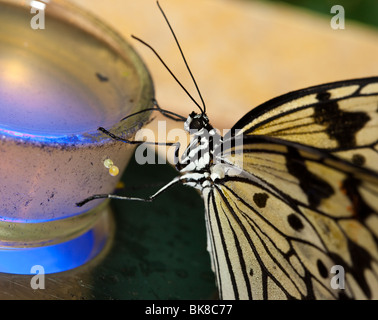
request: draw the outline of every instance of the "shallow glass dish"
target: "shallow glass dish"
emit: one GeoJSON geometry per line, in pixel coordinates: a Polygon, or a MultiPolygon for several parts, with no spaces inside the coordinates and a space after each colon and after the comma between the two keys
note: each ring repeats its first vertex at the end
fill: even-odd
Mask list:
{"type": "MultiPolygon", "coordinates": [[[[9,249],[16,250],[21,256],[26,249],[41,250],[34,257],[33,263],[51,265],[41,252],[59,245],[64,261],[70,254],[74,258],[75,240],[82,242],[85,235],[91,234],[91,245],[81,245],[82,255],[91,258],[101,250],[109,234],[109,214],[106,202],[94,201],[81,208],[76,207],[75,203],[93,194],[113,191],[133,152],[133,146],[115,141],[97,130],[101,125],[116,134],[130,139],[148,119],[149,113],[145,112],[120,123],[122,118],[132,113],[151,107],[154,94],[153,85],[146,67],[131,46],[121,37],[97,18],[67,1],[40,1],[0,0],[0,213],[0,272],[29,273],[29,266],[19,268],[6,266],[4,261],[18,259],[13,256],[9,259],[9,249]],[[111,159],[120,170],[118,177],[111,176],[104,164],[105,159],[111,159]]],[[[85,261],[75,263],[72,258],[68,267],[47,267],[46,273],[62,271],[85,261]]],[[[55,260],[62,260],[56,255],[55,260]]]]}

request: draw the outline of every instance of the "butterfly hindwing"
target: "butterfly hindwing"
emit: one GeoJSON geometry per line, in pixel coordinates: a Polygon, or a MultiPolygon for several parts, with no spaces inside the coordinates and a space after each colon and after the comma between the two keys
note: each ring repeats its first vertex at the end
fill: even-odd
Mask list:
{"type": "Polygon", "coordinates": [[[225,177],[217,181],[211,191],[204,191],[206,205],[210,245],[219,285],[222,298],[263,299],[295,298],[300,299],[372,298],[377,297],[378,279],[378,243],[376,234],[378,205],[378,175],[314,148],[274,138],[250,135],[244,137],[243,143],[219,152],[217,161],[225,170],[225,177]],[[346,272],[345,290],[331,288],[332,268],[340,264],[346,272]]]}

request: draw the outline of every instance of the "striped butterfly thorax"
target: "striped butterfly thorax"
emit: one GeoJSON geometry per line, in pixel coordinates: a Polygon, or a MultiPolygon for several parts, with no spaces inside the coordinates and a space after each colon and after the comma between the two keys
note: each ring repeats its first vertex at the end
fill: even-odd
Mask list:
{"type": "MultiPolygon", "coordinates": [[[[192,112],[185,121],[184,128],[191,136],[190,142],[176,166],[181,174],[147,199],[133,198],[114,195],[95,195],[77,204],[81,205],[95,198],[106,198],[151,201],[171,186],[179,183],[200,189],[204,202],[208,247],[220,297],[226,299],[378,299],[378,76],[330,83],[292,92],[273,99],[253,109],[238,121],[224,138],[209,123],[204,103],[199,113],[192,112]]],[[[115,139],[130,142],[101,129],[115,139]]],[[[157,109],[164,114],[165,110],[157,109]]]]}

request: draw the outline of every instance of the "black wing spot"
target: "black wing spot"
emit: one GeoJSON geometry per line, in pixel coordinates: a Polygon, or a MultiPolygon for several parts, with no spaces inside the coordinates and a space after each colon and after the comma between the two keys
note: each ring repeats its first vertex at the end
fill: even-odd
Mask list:
{"type": "Polygon", "coordinates": [[[255,193],[253,196],[253,200],[258,207],[260,208],[264,208],[266,207],[267,199],[269,198],[268,194],[264,193],[255,193]]]}
{"type": "Polygon", "coordinates": [[[325,91],[326,92],[319,92],[316,96],[316,98],[320,101],[325,101],[329,100],[329,99],[331,95],[329,92],[325,91]]]}
{"type": "Polygon", "coordinates": [[[301,231],[304,227],[304,226],[301,220],[298,216],[294,214],[291,214],[287,217],[289,225],[295,230],[297,231],[301,231]]]}
{"type": "Polygon", "coordinates": [[[250,268],[249,273],[250,276],[252,277],[254,273],[252,268],[250,268]]]}
{"type": "Polygon", "coordinates": [[[346,112],[339,109],[339,105],[337,101],[327,100],[321,103],[314,105],[314,120],[316,123],[326,127],[326,132],[331,139],[335,139],[338,143],[338,146],[342,148],[351,148],[356,146],[356,141],[355,137],[357,132],[364,127],[366,123],[371,119],[365,112],[346,112]]]}
{"type": "Polygon", "coordinates": [[[351,208],[350,209],[355,217],[361,221],[363,221],[369,217],[375,210],[369,206],[365,201],[361,195],[359,191],[359,186],[361,185],[361,181],[351,176],[342,181],[341,189],[344,193],[350,200],[351,204],[351,208]]]}
{"type": "Polygon", "coordinates": [[[372,292],[365,276],[365,270],[372,270],[372,264],[374,260],[370,254],[366,249],[362,247],[350,240],[348,242],[348,248],[352,258],[352,273],[360,287],[369,300],[372,296],[372,292]]]}
{"type": "Polygon", "coordinates": [[[309,171],[305,163],[305,159],[300,155],[298,150],[294,148],[288,148],[288,152],[286,156],[286,165],[289,173],[298,179],[300,187],[306,195],[310,206],[314,208],[318,207],[321,203],[323,199],[329,198],[330,196],[334,194],[334,190],[330,184],[317,175],[309,171]]]}
{"type": "Polygon", "coordinates": [[[352,163],[358,166],[363,166],[365,164],[366,160],[364,156],[360,154],[353,154],[352,159],[352,163]]]}
{"type": "Polygon", "coordinates": [[[323,278],[327,278],[328,276],[328,271],[323,262],[319,259],[317,261],[317,266],[319,273],[323,278]]]}

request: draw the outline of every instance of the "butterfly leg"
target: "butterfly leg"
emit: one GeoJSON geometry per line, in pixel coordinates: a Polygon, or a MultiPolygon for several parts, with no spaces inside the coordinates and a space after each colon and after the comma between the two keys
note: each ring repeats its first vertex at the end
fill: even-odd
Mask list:
{"type": "Polygon", "coordinates": [[[170,119],[175,121],[180,122],[186,121],[186,118],[182,116],[167,110],[162,109],[158,104],[157,100],[155,99],[153,99],[153,103],[156,109],[153,109],[159,111],[162,115],[170,119]]]}
{"type": "Polygon", "coordinates": [[[175,121],[185,122],[186,120],[186,118],[180,115],[175,113],[168,110],[163,109],[158,105],[157,100],[153,98],[152,101],[152,102],[154,106],[151,108],[147,108],[129,115],[121,119],[120,121],[123,121],[141,113],[149,111],[158,111],[163,115],[175,121]]]}
{"type": "Polygon", "coordinates": [[[100,194],[94,195],[76,203],[76,206],[80,207],[89,202],[96,199],[106,199],[106,198],[110,199],[127,200],[134,201],[151,202],[157,197],[164,192],[169,188],[174,185],[178,183],[181,183],[182,177],[183,176],[179,176],[177,177],[176,177],[170,182],[164,186],[155,193],[147,198],[130,197],[111,194],[100,194]]]}
{"type": "Polygon", "coordinates": [[[129,140],[121,137],[114,134],[102,127],[100,127],[97,129],[110,137],[115,140],[124,142],[130,144],[143,144],[143,143],[155,145],[166,145],[170,146],[178,144],[175,142],[155,142],[143,141],[139,141],[129,140]]]}

